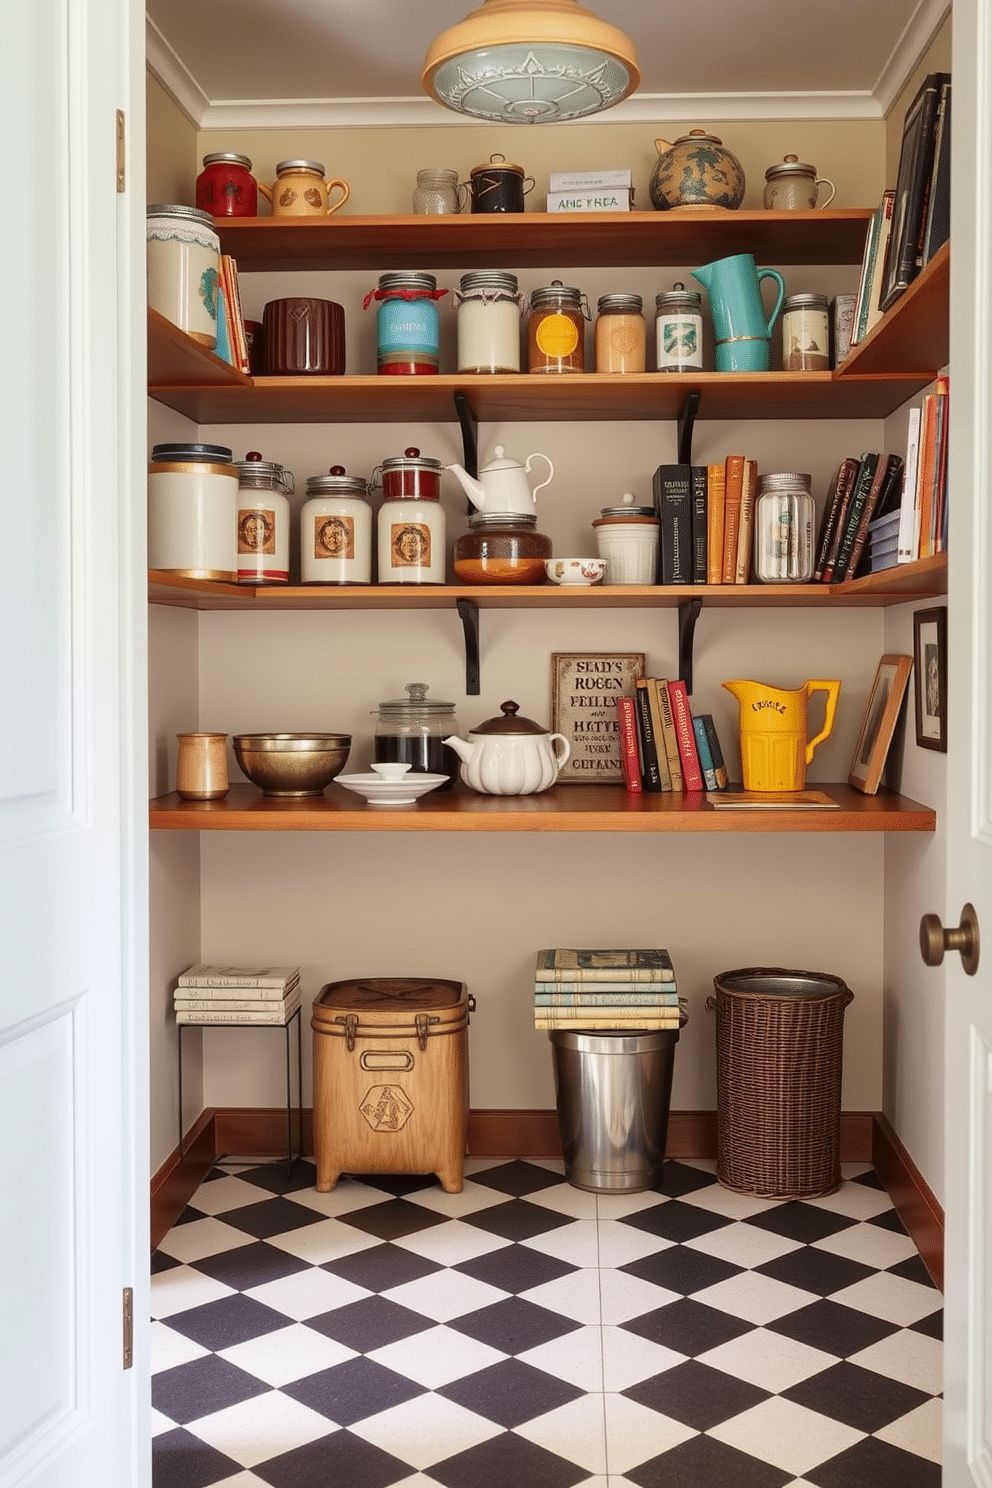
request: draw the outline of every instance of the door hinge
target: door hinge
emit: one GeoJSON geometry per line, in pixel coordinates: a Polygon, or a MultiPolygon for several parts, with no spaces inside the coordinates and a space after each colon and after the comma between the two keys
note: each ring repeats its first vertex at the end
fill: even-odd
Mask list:
{"type": "Polygon", "coordinates": [[[116,188],[118,193],[124,192],[126,188],[125,133],[125,114],[119,108],[116,112],[116,188]]]}
{"type": "Polygon", "coordinates": [[[122,1297],[122,1347],[123,1369],[130,1369],[133,1364],[133,1287],[124,1287],[122,1297]]]}

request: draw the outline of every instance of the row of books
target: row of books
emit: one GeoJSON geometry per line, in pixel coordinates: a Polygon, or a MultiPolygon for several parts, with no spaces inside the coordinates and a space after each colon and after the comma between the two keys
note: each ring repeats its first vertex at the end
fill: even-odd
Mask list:
{"type": "Polygon", "coordinates": [[[758,480],[757,461],[733,452],[722,461],[700,466],[684,464],[659,465],[653,476],[654,503],[659,517],[659,556],[658,579],[659,584],[749,584],[753,569],[754,525],[758,480]]]}
{"type": "Polygon", "coordinates": [[[865,450],[859,458],[845,456],[832,479],[821,515],[813,577],[815,581],[837,584],[855,577],[867,570],[869,559],[868,539],[870,525],[900,508],[902,496],[904,461],[901,456],[865,450]]]}
{"type": "Polygon", "coordinates": [[[548,213],[615,211],[632,211],[634,194],[630,169],[566,173],[550,173],[546,209],[548,213]]]}
{"type": "Polygon", "coordinates": [[[858,345],[950,236],[950,171],[951,75],[939,72],[926,75],[905,115],[896,187],[886,190],[869,224],[855,308],[851,345],[858,345]]]}
{"type": "Polygon", "coordinates": [[[948,504],[946,499],[948,478],[949,378],[945,375],[936,379],[933,392],[925,395],[921,404],[910,409],[907,442],[906,469],[897,540],[897,563],[903,563],[929,557],[947,550],[948,526],[948,504]]]}
{"type": "Polygon", "coordinates": [[[633,792],[721,791],[727,789],[728,777],[722,749],[711,713],[693,714],[684,681],[678,679],[638,678],[633,696],[621,696],[616,703],[626,790],[633,792]]]}
{"type": "Polygon", "coordinates": [[[668,950],[658,948],[583,949],[553,948],[537,952],[534,987],[534,1012],[536,1029],[631,1030],[678,1029],[684,1006],[678,995],[674,970],[668,950]]]}
{"type": "Polygon", "coordinates": [[[284,1025],[301,1005],[300,971],[299,967],[237,967],[196,963],[179,976],[174,995],[176,1023],[193,1024],[234,1024],[249,1023],[284,1025]]]}
{"type": "Polygon", "coordinates": [[[216,355],[246,375],[250,370],[248,349],[236,262],[230,255],[221,255],[218,288],[216,355]]]}

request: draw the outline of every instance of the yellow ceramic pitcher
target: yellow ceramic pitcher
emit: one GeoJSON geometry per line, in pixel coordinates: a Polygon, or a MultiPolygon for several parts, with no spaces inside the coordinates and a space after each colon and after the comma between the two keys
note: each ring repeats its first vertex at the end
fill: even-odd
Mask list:
{"type": "Polygon", "coordinates": [[[738,679],[723,682],[723,686],[737,698],[740,706],[740,738],[743,786],[750,791],[798,791],[804,788],[806,769],[816,748],[831,732],[841,684],[839,680],[810,680],[796,690],[778,689],[763,683],[738,679]],[[815,691],[826,694],[824,723],[820,732],[807,743],[807,719],[809,699],[815,691]]]}

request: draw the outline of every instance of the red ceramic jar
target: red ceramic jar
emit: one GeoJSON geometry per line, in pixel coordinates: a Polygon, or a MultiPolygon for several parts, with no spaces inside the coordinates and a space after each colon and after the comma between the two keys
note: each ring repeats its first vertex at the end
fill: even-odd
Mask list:
{"type": "Polygon", "coordinates": [[[236,153],[223,152],[206,155],[203,159],[203,169],[196,182],[196,206],[216,217],[257,217],[257,183],[251,172],[252,161],[247,157],[236,153]]]}

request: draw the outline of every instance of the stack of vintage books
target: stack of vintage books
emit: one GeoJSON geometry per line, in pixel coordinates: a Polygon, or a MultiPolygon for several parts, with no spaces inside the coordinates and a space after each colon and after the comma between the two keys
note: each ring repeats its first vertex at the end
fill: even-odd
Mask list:
{"type": "Polygon", "coordinates": [[[538,951],[535,972],[535,1027],[540,1030],[565,1029],[635,1031],[679,1028],[681,1008],[671,959],[666,949],[573,949],[555,948],[538,951]]]}
{"type": "Polygon", "coordinates": [[[299,967],[241,967],[195,964],[180,975],[174,997],[176,1022],[187,1024],[239,1024],[243,1023],[285,1025],[301,1003],[300,972],[299,967]]]}

